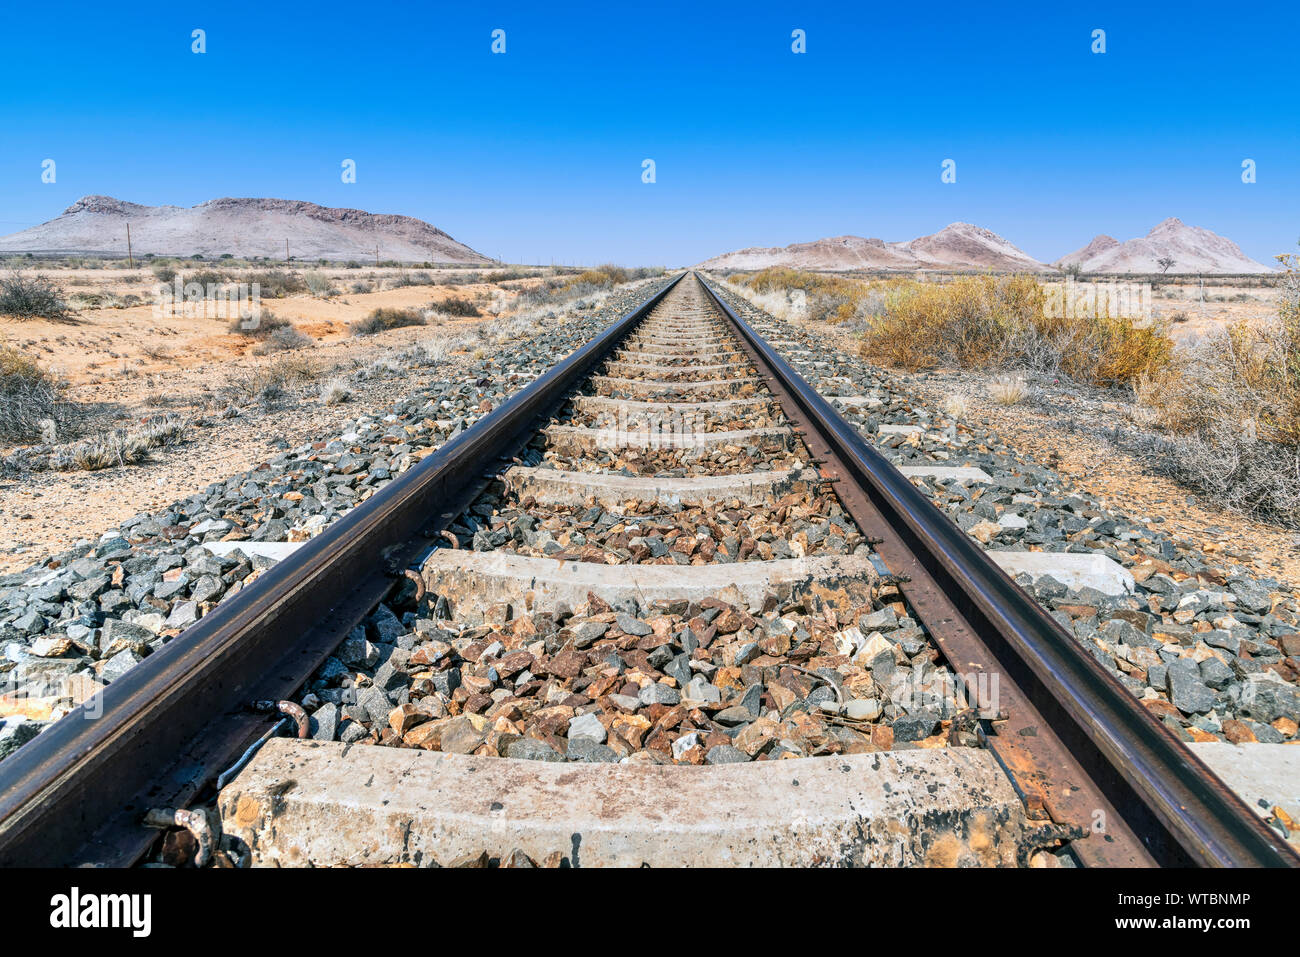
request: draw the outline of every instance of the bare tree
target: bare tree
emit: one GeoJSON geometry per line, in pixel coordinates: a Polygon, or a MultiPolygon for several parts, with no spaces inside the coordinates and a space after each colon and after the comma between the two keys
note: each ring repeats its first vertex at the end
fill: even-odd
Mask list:
{"type": "Polygon", "coordinates": [[[1161,266],[1162,273],[1166,273],[1175,263],[1174,259],[1168,256],[1165,256],[1157,259],[1157,264],[1161,266]]]}

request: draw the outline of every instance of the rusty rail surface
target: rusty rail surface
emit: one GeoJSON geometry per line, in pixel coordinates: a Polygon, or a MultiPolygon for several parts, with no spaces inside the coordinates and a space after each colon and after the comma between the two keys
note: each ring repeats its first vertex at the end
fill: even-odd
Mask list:
{"type": "Polygon", "coordinates": [[[863,532],[882,540],[876,547],[891,572],[908,579],[899,587],[957,675],[997,677],[999,715],[984,738],[1042,826],[1044,843],[1063,836],[1073,837],[1072,849],[1086,866],[1300,866],[1300,857],[1082,648],[1075,639],[805,381],[709,285],[700,281],[732,328],[827,477],[837,477],[836,492],[863,532]]]}
{"type": "Polygon", "coordinates": [[[145,854],[157,834],[141,825],[150,807],[185,807],[274,722],[250,704],[289,697],[403,576],[406,568],[486,485],[485,470],[515,454],[604,357],[683,277],[678,276],[494,411],[381,490],[93,698],[0,763],[0,866],[131,865],[145,854]]]}

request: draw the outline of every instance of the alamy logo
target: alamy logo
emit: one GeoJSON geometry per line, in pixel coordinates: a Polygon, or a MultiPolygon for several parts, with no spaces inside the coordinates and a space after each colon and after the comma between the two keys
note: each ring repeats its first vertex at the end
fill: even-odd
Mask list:
{"type": "Polygon", "coordinates": [[[56,894],[51,899],[50,925],[55,928],[66,929],[89,928],[130,928],[134,937],[148,937],[151,932],[151,894],[81,894],[78,887],[73,886],[68,894],[56,894]]]}

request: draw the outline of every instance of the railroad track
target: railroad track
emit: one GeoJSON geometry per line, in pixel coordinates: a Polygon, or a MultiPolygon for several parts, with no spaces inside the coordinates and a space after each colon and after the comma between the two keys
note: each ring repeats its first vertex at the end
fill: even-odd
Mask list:
{"type": "Polygon", "coordinates": [[[0,864],[133,864],[157,850],[159,825],[188,824],[203,856],[271,863],[518,861],[585,863],[1027,863],[1041,850],[1090,866],[1296,865],[1296,856],[963,532],[929,502],[698,277],[687,273],[267,573],[0,765],[0,864]],[[207,805],[226,833],[219,853],[190,807],[207,805]]]}

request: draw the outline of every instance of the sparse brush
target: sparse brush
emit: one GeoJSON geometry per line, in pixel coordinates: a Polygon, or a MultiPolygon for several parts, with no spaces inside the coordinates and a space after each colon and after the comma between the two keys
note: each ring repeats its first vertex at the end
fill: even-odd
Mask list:
{"type": "Polygon", "coordinates": [[[338,378],[325,383],[320,389],[320,399],[328,406],[335,406],[350,401],[353,395],[351,388],[346,380],[338,378]]]}
{"type": "Polygon", "coordinates": [[[253,402],[268,411],[281,405],[289,396],[291,387],[299,383],[313,380],[319,373],[310,362],[285,356],[268,365],[244,368],[236,371],[221,389],[223,394],[232,404],[253,402]]]}
{"type": "Polygon", "coordinates": [[[432,308],[447,315],[458,317],[480,317],[482,313],[472,300],[467,298],[455,297],[449,297],[441,301],[432,304],[432,308]]]}
{"type": "Polygon", "coordinates": [[[153,275],[162,283],[172,283],[178,273],[171,261],[161,260],[153,263],[150,268],[153,275]]]}
{"type": "Polygon", "coordinates": [[[435,281],[431,274],[425,271],[416,271],[418,272],[408,273],[404,272],[393,280],[393,284],[394,288],[398,288],[419,285],[433,285],[435,281]]]}
{"type": "Polygon", "coordinates": [[[384,307],[374,309],[366,318],[351,324],[349,328],[354,336],[365,336],[400,327],[427,325],[425,317],[418,310],[384,307]]]}
{"type": "Polygon", "coordinates": [[[229,326],[229,332],[255,339],[266,339],[278,330],[293,327],[288,319],[276,316],[271,310],[259,307],[235,319],[229,326]]]}
{"type": "Polygon", "coordinates": [[[1148,447],[1147,451],[1165,473],[1213,495],[1218,502],[1263,519],[1292,527],[1300,527],[1300,255],[1278,257],[1288,270],[1281,280],[1278,321],[1270,324],[1236,323],[1188,348],[1175,363],[1143,378],[1137,389],[1139,405],[1169,437],[1148,447]]]}
{"type": "Polygon", "coordinates": [[[941,410],[952,419],[957,420],[965,418],[969,411],[969,400],[966,395],[959,393],[952,393],[945,397],[941,405],[941,410]]]}
{"type": "Polygon", "coordinates": [[[71,312],[61,290],[49,279],[40,275],[25,276],[16,268],[0,278],[0,316],[22,321],[36,319],[66,320],[71,317],[71,312]]]}
{"type": "Polygon", "coordinates": [[[365,281],[354,281],[350,286],[350,291],[354,294],[362,294],[372,292],[374,287],[372,283],[365,281]]]}
{"type": "Polygon", "coordinates": [[[50,467],[59,470],[74,470],[95,471],[145,461],[153,449],[174,445],[184,437],[188,423],[180,417],[168,416],[147,425],[142,429],[131,432],[121,429],[108,430],[56,452],[50,459],[50,467]]]}
{"type": "Polygon", "coordinates": [[[258,285],[258,295],[264,298],[282,298],[289,295],[306,291],[307,286],[302,276],[296,272],[288,270],[269,270],[250,273],[246,278],[247,283],[258,285]]]}
{"type": "Polygon", "coordinates": [[[262,355],[278,352],[295,350],[314,345],[314,340],[291,325],[287,323],[274,328],[253,351],[255,354],[262,355]]]}
{"type": "Polygon", "coordinates": [[[48,427],[42,423],[49,422],[59,423],[62,418],[61,385],[33,360],[17,350],[0,345],[0,439],[7,441],[27,441],[43,437],[48,427]]]}
{"type": "Polygon", "coordinates": [[[1125,318],[1047,315],[1045,291],[1033,275],[961,277],[947,283],[896,281],[886,287],[884,312],[867,318],[861,346],[864,357],[880,363],[913,371],[948,363],[963,368],[1020,367],[1048,374],[1063,374],[1080,382],[1101,386],[1126,386],[1169,363],[1174,345],[1161,328],[1125,318]]]}
{"type": "Polygon", "coordinates": [[[187,288],[192,284],[196,284],[201,287],[205,295],[218,289],[226,282],[226,277],[215,270],[209,269],[203,269],[186,274],[184,278],[184,284],[187,288]]]}
{"type": "Polygon", "coordinates": [[[311,295],[321,298],[328,298],[337,293],[326,275],[318,271],[309,271],[302,277],[307,290],[311,295]]]}
{"type": "Polygon", "coordinates": [[[989,392],[994,401],[1003,406],[1010,406],[1020,404],[1029,394],[1029,388],[1024,378],[1018,375],[996,376],[989,385],[989,392]]]}

